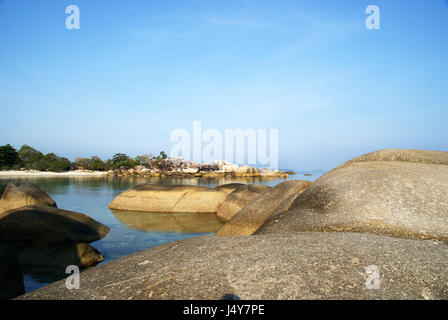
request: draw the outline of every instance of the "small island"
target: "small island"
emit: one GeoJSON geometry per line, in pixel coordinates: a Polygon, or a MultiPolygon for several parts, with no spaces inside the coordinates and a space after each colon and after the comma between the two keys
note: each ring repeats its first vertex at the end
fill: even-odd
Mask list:
{"type": "Polygon", "coordinates": [[[0,175],[15,176],[41,175],[50,176],[78,176],[90,175],[124,177],[128,176],[161,177],[175,176],[182,177],[192,177],[215,178],[230,177],[289,178],[287,177],[295,172],[284,172],[276,169],[258,168],[245,165],[239,166],[224,160],[216,160],[212,164],[200,163],[181,158],[170,158],[163,150],[156,157],[151,154],[140,155],[133,158],[123,153],[115,153],[111,159],[103,160],[97,156],[86,158],[77,157],[73,162],[67,158],[58,156],[54,153],[45,154],[25,144],[17,151],[11,144],[0,146],[0,175]]]}

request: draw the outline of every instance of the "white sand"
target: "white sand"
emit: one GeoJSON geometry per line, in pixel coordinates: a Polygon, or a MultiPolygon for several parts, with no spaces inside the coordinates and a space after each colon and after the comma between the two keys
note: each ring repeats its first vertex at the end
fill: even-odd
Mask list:
{"type": "Polygon", "coordinates": [[[49,172],[31,171],[27,171],[10,170],[6,171],[0,171],[0,177],[98,177],[107,175],[107,172],[101,171],[93,171],[89,172],[81,171],[56,172],[49,172]]]}

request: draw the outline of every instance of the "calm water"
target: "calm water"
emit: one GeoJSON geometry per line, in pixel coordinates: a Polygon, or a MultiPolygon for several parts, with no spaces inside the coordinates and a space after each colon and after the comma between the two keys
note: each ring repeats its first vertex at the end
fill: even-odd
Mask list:
{"type": "MultiPolygon", "coordinates": [[[[118,194],[137,184],[146,183],[176,185],[195,185],[212,187],[221,184],[234,182],[249,183],[255,183],[273,186],[286,180],[282,179],[236,178],[232,179],[170,178],[161,179],[147,178],[95,178],[89,177],[71,178],[38,178],[34,177],[22,178],[7,178],[1,177],[0,181],[2,185],[11,180],[27,181],[36,184],[49,194],[56,202],[59,208],[84,213],[110,228],[109,234],[104,238],[90,244],[104,254],[103,264],[123,256],[172,241],[205,235],[213,235],[223,224],[215,215],[205,214],[178,214],[144,213],[116,211],[109,210],[107,206],[118,194]]],[[[65,271],[48,268],[26,268],[24,279],[26,290],[28,292],[66,277],[65,271]]],[[[292,177],[289,179],[304,179],[313,181],[322,174],[304,177],[302,173],[292,177]]]]}

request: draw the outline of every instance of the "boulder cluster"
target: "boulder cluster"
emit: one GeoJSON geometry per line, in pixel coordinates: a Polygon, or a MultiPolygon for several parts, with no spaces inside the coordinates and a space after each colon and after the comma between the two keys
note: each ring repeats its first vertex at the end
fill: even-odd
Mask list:
{"type": "Polygon", "coordinates": [[[11,182],[7,184],[0,200],[0,256],[3,256],[0,260],[0,286],[1,298],[10,298],[24,293],[21,267],[28,266],[47,267],[58,268],[64,271],[67,266],[72,265],[83,267],[91,266],[103,260],[103,255],[88,243],[101,239],[109,232],[109,228],[81,213],[64,210],[57,208],[56,202],[47,194],[37,186],[29,183],[11,182]]]}
{"type": "Polygon", "coordinates": [[[111,170],[106,173],[111,176],[133,176],[156,177],[176,176],[183,177],[193,177],[214,178],[227,177],[271,177],[288,178],[288,173],[279,170],[265,169],[260,169],[246,165],[240,166],[228,162],[223,160],[216,161],[212,164],[208,164],[198,163],[180,158],[161,159],[158,168],[150,168],[146,166],[140,165],[130,169],[123,167],[111,170]]]}
{"type": "MultiPolygon", "coordinates": [[[[69,292],[62,281],[20,297],[26,299],[216,299],[231,295],[243,299],[448,299],[448,152],[399,149],[389,149],[369,153],[346,162],[325,174],[312,183],[301,181],[288,181],[265,190],[244,186],[225,186],[225,191],[197,190],[186,192],[175,190],[179,195],[169,208],[176,208],[200,205],[216,213],[222,207],[236,212],[227,216],[227,221],[216,236],[195,238],[173,242],[133,254],[84,272],[80,290],[69,292]],[[240,188],[239,195],[231,194],[240,188]]],[[[143,205],[145,199],[162,199],[161,190],[155,191],[143,186],[141,191],[134,189],[122,202],[130,205],[133,199],[143,205]]]]}
{"type": "Polygon", "coordinates": [[[210,188],[197,186],[181,185],[163,185],[145,184],[137,185],[130,189],[120,194],[109,204],[109,208],[115,210],[169,213],[215,213],[224,220],[228,220],[250,202],[260,196],[271,188],[267,186],[255,185],[249,185],[238,183],[230,183],[210,188]]]}

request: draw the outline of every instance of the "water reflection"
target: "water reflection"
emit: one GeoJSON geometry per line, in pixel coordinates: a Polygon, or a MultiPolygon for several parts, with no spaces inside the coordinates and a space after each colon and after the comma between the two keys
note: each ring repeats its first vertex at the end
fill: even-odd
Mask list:
{"type": "Polygon", "coordinates": [[[117,219],[128,227],[145,231],[162,231],[188,233],[216,233],[223,225],[223,221],[214,214],[210,213],[203,214],[191,213],[164,213],[142,212],[136,212],[117,210],[111,210],[117,219]]]}
{"type": "Polygon", "coordinates": [[[192,185],[197,186],[212,187],[224,184],[233,183],[258,184],[274,185],[287,180],[287,178],[271,177],[222,177],[214,178],[192,177],[173,176],[161,177],[150,177],[133,176],[129,177],[106,177],[111,186],[119,186],[120,190],[125,187],[129,188],[134,185],[145,183],[167,185],[192,185]]]}

